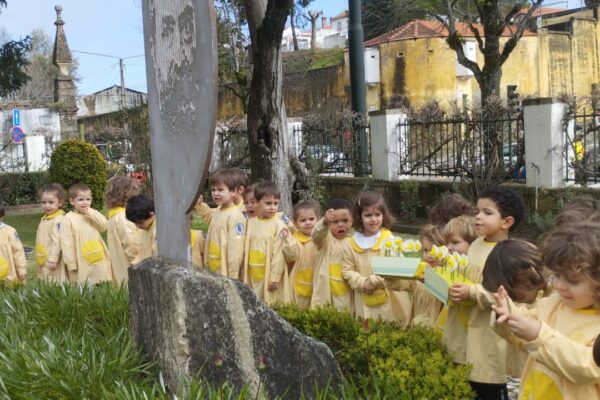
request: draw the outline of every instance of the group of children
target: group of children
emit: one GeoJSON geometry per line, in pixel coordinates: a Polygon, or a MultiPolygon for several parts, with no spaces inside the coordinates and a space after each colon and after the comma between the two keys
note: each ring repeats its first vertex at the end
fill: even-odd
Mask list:
{"type": "MultiPolygon", "coordinates": [[[[597,370],[589,371],[593,343],[600,330],[600,202],[583,196],[567,204],[555,220],[555,228],[545,235],[541,249],[526,241],[508,237],[525,216],[523,198],[508,187],[491,187],[482,192],[475,207],[457,194],[443,196],[430,211],[430,224],[421,229],[422,258],[433,270],[442,264],[431,250],[441,245],[468,258],[465,282],[450,285],[448,306],[432,295],[420,280],[374,275],[370,257],[385,254],[384,244],[396,240],[390,229],[394,221],[381,193],[369,191],[359,193],[353,203],[343,199],[330,200],[323,215],[318,202],[302,201],[294,207],[292,221],[279,212],[280,191],[273,182],[261,181],[248,186],[247,176],[238,169],[220,169],[211,175],[209,185],[216,208],[210,208],[200,197],[195,210],[209,224],[206,232],[191,230],[191,261],[196,267],[245,282],[265,303],[294,303],[303,308],[331,306],[362,318],[380,318],[406,325],[425,325],[442,331],[444,343],[457,364],[472,364],[469,380],[480,399],[508,399],[506,376],[521,377],[521,397],[529,399],[600,397],[600,380],[597,370]]],[[[127,268],[149,256],[156,255],[156,216],[151,198],[136,193],[131,180],[122,176],[110,180],[105,199],[109,219],[91,207],[91,190],[80,183],[69,188],[68,199],[74,210],[66,214],[62,210],[66,195],[59,184],[45,186],[41,191],[41,203],[45,214],[39,226],[35,252],[39,278],[60,282],[127,282],[127,268]],[[108,248],[99,234],[107,229],[108,248]]],[[[26,275],[24,254],[15,230],[0,224],[0,266],[9,265],[6,280],[24,280],[26,275]]]]}

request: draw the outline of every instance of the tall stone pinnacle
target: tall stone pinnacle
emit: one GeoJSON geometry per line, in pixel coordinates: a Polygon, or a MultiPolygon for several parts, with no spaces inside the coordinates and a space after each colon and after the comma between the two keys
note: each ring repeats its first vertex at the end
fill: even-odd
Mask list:
{"type": "Polygon", "coordinates": [[[76,89],[71,75],[69,69],[72,63],[72,59],[63,26],[65,24],[61,17],[62,11],[62,6],[56,4],[55,9],[57,16],[55,23],[56,29],[56,33],[53,54],[53,63],[59,70],[59,74],[54,83],[54,95],[55,107],[59,110],[61,129],[61,138],[64,139],[76,138],[78,133],[76,114],[77,110],[76,103],[76,89]]]}

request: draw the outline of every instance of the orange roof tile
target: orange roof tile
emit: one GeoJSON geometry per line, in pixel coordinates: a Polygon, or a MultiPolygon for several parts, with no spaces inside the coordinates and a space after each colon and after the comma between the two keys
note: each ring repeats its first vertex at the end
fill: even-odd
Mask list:
{"type": "MultiPolygon", "coordinates": [[[[402,26],[365,42],[364,46],[367,47],[376,45],[382,43],[423,38],[441,37],[449,37],[448,30],[441,22],[432,20],[414,20],[402,26]]],[[[475,37],[471,31],[466,23],[456,22],[456,28],[462,37],[475,37]]],[[[523,36],[535,36],[538,34],[527,29],[523,32],[523,36]]],[[[511,33],[510,29],[506,28],[503,34],[504,37],[510,37],[511,33]]],[[[475,25],[483,37],[483,29],[481,25],[475,23],[475,25]]]]}
{"type": "Polygon", "coordinates": [[[335,16],[331,18],[331,20],[335,20],[343,18],[348,18],[349,16],[349,11],[347,10],[345,10],[335,16]]]}

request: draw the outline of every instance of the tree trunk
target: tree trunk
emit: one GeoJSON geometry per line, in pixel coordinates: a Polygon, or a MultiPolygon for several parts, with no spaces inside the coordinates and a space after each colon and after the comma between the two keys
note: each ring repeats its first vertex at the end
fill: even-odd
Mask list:
{"type": "Polygon", "coordinates": [[[282,86],[282,67],[280,45],[285,23],[293,4],[293,0],[245,0],[251,36],[253,59],[254,63],[249,98],[247,124],[252,175],[252,180],[265,179],[273,181],[281,190],[280,210],[290,214],[292,208],[290,188],[288,150],[288,137],[285,108],[283,103],[282,86]]]}
{"type": "Polygon", "coordinates": [[[293,7],[290,13],[290,22],[292,31],[293,45],[293,50],[298,52],[299,48],[298,41],[296,31],[295,16],[295,12],[294,7],[293,7]]]}

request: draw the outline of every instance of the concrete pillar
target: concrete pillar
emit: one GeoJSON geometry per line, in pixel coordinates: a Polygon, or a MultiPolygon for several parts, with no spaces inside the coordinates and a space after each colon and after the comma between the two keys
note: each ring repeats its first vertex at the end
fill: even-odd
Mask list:
{"type": "MultiPolygon", "coordinates": [[[[525,147],[526,161],[526,186],[533,187],[560,188],[565,186],[567,174],[567,159],[572,159],[572,149],[567,145],[566,134],[563,125],[563,117],[568,105],[551,98],[523,99],[524,115],[525,147]]],[[[572,135],[574,124],[571,120],[567,129],[572,135]]]]}
{"type": "Polygon", "coordinates": [[[406,151],[406,144],[402,145],[401,140],[401,130],[399,124],[406,122],[407,116],[399,110],[393,109],[373,112],[369,113],[370,119],[371,159],[373,178],[389,181],[399,180],[399,173],[401,160],[407,158],[403,155],[406,151]]]}

